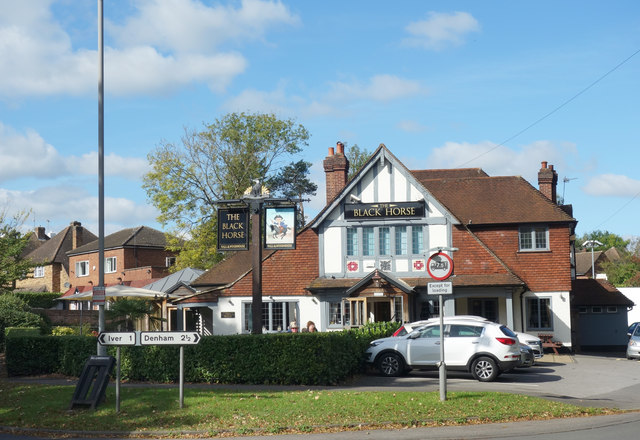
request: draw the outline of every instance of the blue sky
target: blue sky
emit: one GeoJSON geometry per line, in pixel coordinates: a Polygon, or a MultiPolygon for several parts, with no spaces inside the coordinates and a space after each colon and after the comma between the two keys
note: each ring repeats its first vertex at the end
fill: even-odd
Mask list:
{"type": "MultiPolygon", "coordinates": [[[[314,163],[312,178],[321,186],[307,213],[312,215],[322,207],[324,196],[322,161],[337,140],[373,151],[382,142],[411,169],[481,167],[490,175],[521,175],[537,187],[536,177],[542,160],[554,165],[559,175],[558,194],[573,205],[580,235],[600,228],[626,237],[640,235],[639,121],[640,117],[640,1],[401,1],[312,1],[104,0],[105,32],[105,229],[107,233],[143,224],[161,229],[141,187],[141,177],[148,169],[147,154],[163,141],[179,143],[185,129],[198,129],[231,111],[271,112],[304,125],[311,133],[309,145],[299,157],[314,163]]],[[[0,211],[32,210],[26,227],[43,226],[56,233],[76,219],[97,234],[98,57],[97,52],[97,0],[0,0],[0,211]]]]}

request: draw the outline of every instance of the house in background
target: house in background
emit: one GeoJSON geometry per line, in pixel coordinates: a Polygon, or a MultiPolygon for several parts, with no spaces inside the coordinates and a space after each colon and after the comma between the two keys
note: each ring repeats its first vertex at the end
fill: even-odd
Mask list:
{"type": "MultiPolygon", "coordinates": [[[[104,285],[124,284],[135,287],[141,287],[168,275],[169,269],[175,262],[175,252],[166,249],[167,243],[165,234],[150,227],[142,226],[134,228],[128,228],[109,235],[104,238],[104,285]]],[[[97,240],[71,250],[67,254],[69,261],[70,272],[69,279],[70,286],[65,295],[89,290],[98,285],[99,279],[99,271],[98,260],[99,244],[97,240]]]]}
{"type": "MultiPolygon", "coordinates": [[[[352,180],[347,181],[349,165],[341,143],[331,149],[324,162],[327,206],[297,235],[296,249],[264,253],[262,264],[263,331],[286,331],[292,321],[302,325],[311,319],[322,332],[360,326],[368,322],[396,320],[405,323],[439,314],[437,296],[428,295],[428,283],[432,281],[426,266],[432,254],[441,250],[454,260],[453,294],[445,296],[443,314],[475,314],[505,324],[515,330],[532,333],[545,332],[569,347],[572,343],[570,296],[575,265],[572,239],[577,221],[571,216],[571,206],[558,206],[556,198],[557,172],[544,161],[538,173],[539,190],[518,176],[491,177],[479,169],[426,170],[411,171],[382,144],[352,180]]],[[[251,331],[252,278],[250,252],[237,252],[191,283],[200,292],[177,300],[178,319],[188,311],[196,316],[200,325],[213,334],[247,333],[251,331]]],[[[185,320],[178,325],[186,329],[185,320]]]]}
{"type": "Polygon", "coordinates": [[[30,238],[30,245],[31,251],[24,256],[36,265],[26,278],[16,282],[16,288],[20,290],[31,291],[58,292],[64,292],[68,289],[70,281],[69,270],[69,259],[66,253],[97,239],[95,235],[84,228],[80,222],[74,221],[66,228],[50,238],[45,235],[43,227],[38,227],[30,238]]]}
{"type": "Polygon", "coordinates": [[[605,251],[594,251],[592,256],[591,251],[576,252],[576,278],[592,278],[593,273],[595,273],[595,278],[602,278],[606,279],[606,275],[602,267],[603,263],[618,261],[621,257],[618,251],[615,247],[612,247],[605,251]]]}

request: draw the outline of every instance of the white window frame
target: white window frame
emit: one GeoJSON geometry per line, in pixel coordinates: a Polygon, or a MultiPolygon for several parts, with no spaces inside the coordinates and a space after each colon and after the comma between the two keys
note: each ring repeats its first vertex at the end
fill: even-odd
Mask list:
{"type": "Polygon", "coordinates": [[[105,273],[115,273],[117,270],[117,257],[113,256],[111,257],[107,257],[105,258],[105,262],[104,269],[105,273]],[[113,262],[112,264],[109,262],[113,262]]]}
{"type": "Polygon", "coordinates": [[[553,303],[551,297],[539,297],[534,296],[530,297],[525,297],[525,314],[526,318],[527,330],[536,331],[553,331],[553,303]],[[549,313],[548,320],[548,327],[536,326],[530,324],[530,319],[529,319],[531,311],[530,308],[530,301],[537,301],[538,305],[537,309],[539,315],[537,324],[540,324],[542,322],[541,315],[544,311],[540,309],[540,304],[547,303],[549,313]]]}
{"type": "Polygon", "coordinates": [[[176,258],[175,256],[165,257],[165,265],[166,267],[170,267],[176,264],[176,258]]]}
{"type": "Polygon", "coordinates": [[[43,278],[45,275],[45,270],[44,266],[35,266],[34,268],[34,272],[33,277],[36,278],[43,278]]]}
{"type": "Polygon", "coordinates": [[[549,229],[547,225],[523,225],[519,227],[518,236],[519,252],[535,252],[548,251],[550,250],[549,241],[549,229]],[[539,246],[537,242],[538,233],[544,233],[544,246],[539,246]],[[530,242],[530,246],[523,243],[525,237],[527,237],[530,242]]]}
{"type": "Polygon", "coordinates": [[[606,309],[606,313],[613,314],[618,313],[618,309],[617,306],[607,306],[606,309]]]}
{"type": "Polygon", "coordinates": [[[81,261],[77,261],[75,265],[75,271],[76,277],[84,277],[89,276],[89,260],[85,260],[81,261]]]}

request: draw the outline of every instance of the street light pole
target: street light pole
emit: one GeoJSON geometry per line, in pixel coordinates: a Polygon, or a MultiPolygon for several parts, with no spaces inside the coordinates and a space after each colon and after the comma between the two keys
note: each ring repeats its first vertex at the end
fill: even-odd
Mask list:
{"type": "MultiPolygon", "coordinates": [[[[98,205],[99,250],[98,255],[99,277],[98,286],[103,289],[104,287],[104,84],[103,79],[104,79],[103,26],[103,0],[98,0],[98,35],[99,69],[98,90],[99,94],[98,117],[98,158],[98,205]]],[[[98,307],[98,329],[101,334],[105,329],[105,306],[103,300],[98,307]]],[[[107,354],[106,346],[98,344],[97,351],[97,355],[104,356],[107,354]]]]}
{"type": "Polygon", "coordinates": [[[595,279],[595,271],[594,252],[594,248],[599,246],[603,246],[603,243],[600,242],[596,240],[588,240],[583,243],[583,246],[591,249],[591,261],[592,279],[595,279]]]}

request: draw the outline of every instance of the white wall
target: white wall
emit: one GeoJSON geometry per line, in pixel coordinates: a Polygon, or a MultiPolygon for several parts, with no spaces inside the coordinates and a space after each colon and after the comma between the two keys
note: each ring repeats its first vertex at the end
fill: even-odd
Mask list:
{"type": "Polygon", "coordinates": [[[629,299],[635,303],[635,305],[632,310],[628,311],[628,324],[636,322],[640,322],[640,287],[617,287],[617,289],[629,299]]]}

